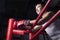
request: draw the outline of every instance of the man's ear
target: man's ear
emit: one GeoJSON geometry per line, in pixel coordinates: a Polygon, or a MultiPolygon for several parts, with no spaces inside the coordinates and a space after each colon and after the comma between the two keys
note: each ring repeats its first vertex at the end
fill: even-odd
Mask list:
{"type": "Polygon", "coordinates": [[[42,8],[42,5],[41,4],[37,4],[35,8],[36,8],[36,13],[39,14],[42,8]]]}

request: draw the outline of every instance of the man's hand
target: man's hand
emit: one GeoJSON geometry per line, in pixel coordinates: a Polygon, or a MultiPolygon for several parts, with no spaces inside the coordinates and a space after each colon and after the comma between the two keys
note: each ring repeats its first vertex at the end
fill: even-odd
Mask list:
{"type": "Polygon", "coordinates": [[[38,31],[41,27],[41,25],[37,25],[32,29],[32,33],[34,33],[38,31]]]}
{"type": "MultiPolygon", "coordinates": [[[[34,33],[38,31],[41,27],[41,25],[36,25],[32,30],[31,32],[34,33]]],[[[31,26],[25,26],[25,29],[29,30],[30,28],[31,30],[31,26]]]]}

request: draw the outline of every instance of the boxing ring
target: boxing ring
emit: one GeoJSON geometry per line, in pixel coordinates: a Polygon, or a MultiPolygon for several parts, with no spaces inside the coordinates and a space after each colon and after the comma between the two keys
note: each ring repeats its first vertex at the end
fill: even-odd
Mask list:
{"type": "Polygon", "coordinates": [[[12,40],[13,33],[14,34],[16,34],[24,36],[24,35],[29,33],[29,40],[37,40],[37,36],[42,33],[43,34],[45,34],[45,32],[41,32],[45,30],[44,29],[48,27],[60,14],[60,10],[57,11],[52,17],[53,18],[51,18],[47,21],[45,25],[40,28],[39,31],[38,31],[35,33],[30,32],[33,30],[31,29],[34,28],[34,27],[37,23],[39,20],[39,18],[40,20],[42,16],[47,9],[52,0],[48,0],[46,4],[43,8],[41,12],[40,12],[38,17],[37,17],[35,22],[34,22],[32,27],[30,30],[20,30],[22,29],[16,30],[15,27],[16,29],[19,25],[17,24],[20,24],[21,26],[22,21],[20,22],[21,21],[17,21],[14,19],[13,18],[9,19],[8,27],[7,31],[6,40],[12,40]]]}

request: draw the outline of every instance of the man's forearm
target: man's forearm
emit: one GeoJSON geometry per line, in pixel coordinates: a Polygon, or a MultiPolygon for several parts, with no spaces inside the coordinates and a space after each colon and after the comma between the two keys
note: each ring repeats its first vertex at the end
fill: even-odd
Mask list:
{"type": "MultiPolygon", "coordinates": [[[[52,16],[52,12],[50,10],[49,12],[45,12],[42,17],[38,22],[37,24],[41,23],[40,22],[45,20],[46,19],[50,18],[52,16]]],[[[30,20],[30,23],[33,24],[36,20],[37,19],[33,20],[30,20]]]]}
{"type": "MultiPolygon", "coordinates": [[[[51,12],[46,12],[38,22],[38,24],[42,21],[46,20],[48,18],[52,17],[52,16],[51,12]]],[[[34,33],[40,29],[41,27],[41,25],[37,25],[32,29],[32,33],[33,31],[34,33]]],[[[29,22],[32,23],[33,23],[37,20],[33,20],[31,21],[29,22]]]]}

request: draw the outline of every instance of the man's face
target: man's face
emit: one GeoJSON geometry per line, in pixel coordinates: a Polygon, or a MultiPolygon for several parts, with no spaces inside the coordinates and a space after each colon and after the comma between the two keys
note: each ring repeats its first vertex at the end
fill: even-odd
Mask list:
{"type": "Polygon", "coordinates": [[[37,4],[36,7],[36,13],[39,14],[41,12],[42,6],[41,4],[37,4]]]}

